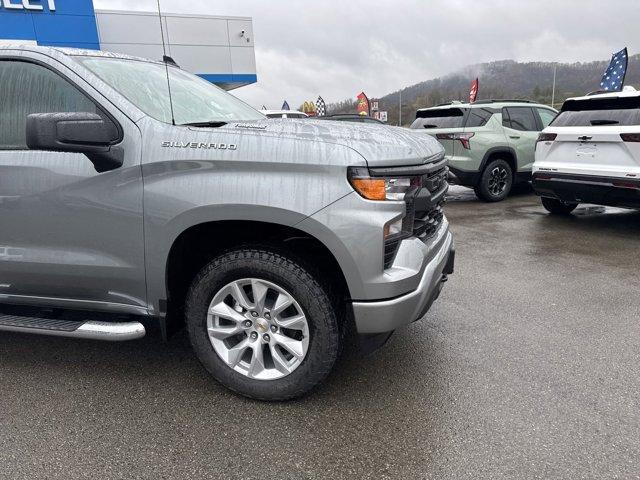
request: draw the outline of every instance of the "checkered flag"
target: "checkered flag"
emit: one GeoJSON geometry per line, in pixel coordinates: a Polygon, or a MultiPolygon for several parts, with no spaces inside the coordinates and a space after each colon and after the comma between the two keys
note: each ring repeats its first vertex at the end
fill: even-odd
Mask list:
{"type": "Polygon", "coordinates": [[[319,117],[326,116],[327,112],[326,105],[325,101],[323,100],[321,96],[319,96],[316,102],[316,108],[317,116],[319,117]]]}

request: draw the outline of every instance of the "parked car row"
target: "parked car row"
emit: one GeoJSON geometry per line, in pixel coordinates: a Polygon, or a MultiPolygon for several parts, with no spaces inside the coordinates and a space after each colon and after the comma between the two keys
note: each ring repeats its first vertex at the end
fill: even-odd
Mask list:
{"type": "Polygon", "coordinates": [[[551,214],[569,214],[581,203],[640,208],[640,92],[628,86],[621,92],[600,92],[567,100],[559,112],[547,106],[524,100],[491,100],[468,103],[454,102],[418,110],[411,128],[434,136],[444,147],[454,181],[461,185],[473,188],[479,198],[492,202],[505,199],[515,183],[532,181],[535,192],[542,197],[542,204],[551,214]]]}
{"type": "Polygon", "coordinates": [[[370,123],[384,125],[382,121],[372,117],[364,115],[350,114],[334,114],[311,117],[304,112],[288,110],[260,110],[267,118],[278,119],[297,119],[312,118],[316,120],[323,120],[340,121],[356,123],[370,123]]]}
{"type": "Polygon", "coordinates": [[[309,128],[309,120],[272,121],[221,89],[170,64],[116,54],[25,45],[0,45],[0,241],[0,331],[119,341],[144,337],[147,323],[157,324],[165,339],[176,326],[185,325],[193,348],[204,367],[222,384],[251,398],[280,400],[302,396],[328,376],[341,350],[353,346],[354,333],[367,350],[382,345],[395,329],[422,318],[437,299],[455,264],[455,245],[444,211],[449,162],[454,174],[490,202],[505,198],[515,181],[528,181],[533,170],[533,184],[551,213],[567,213],[582,201],[637,207],[640,184],[640,105],[637,91],[569,99],[559,113],[543,105],[518,101],[488,101],[471,104],[455,103],[419,111],[413,131],[379,125],[324,121],[321,128],[309,128]]]}

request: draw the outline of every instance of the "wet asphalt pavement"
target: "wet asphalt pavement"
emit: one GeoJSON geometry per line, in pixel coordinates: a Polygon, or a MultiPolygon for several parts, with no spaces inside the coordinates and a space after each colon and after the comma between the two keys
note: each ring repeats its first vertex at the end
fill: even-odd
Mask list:
{"type": "Polygon", "coordinates": [[[323,387],[304,400],[279,404],[264,404],[237,397],[212,381],[194,358],[183,335],[164,345],[156,335],[128,344],[109,344],[2,333],[0,337],[0,479],[212,478],[331,479],[354,478],[640,478],[640,327],[638,303],[640,258],[640,213],[615,209],[581,208],[570,218],[553,218],[545,214],[537,198],[525,191],[500,204],[479,203],[470,191],[456,186],[447,209],[458,249],[456,270],[435,306],[423,320],[395,334],[386,347],[369,358],[351,358],[343,362],[323,387]]]}

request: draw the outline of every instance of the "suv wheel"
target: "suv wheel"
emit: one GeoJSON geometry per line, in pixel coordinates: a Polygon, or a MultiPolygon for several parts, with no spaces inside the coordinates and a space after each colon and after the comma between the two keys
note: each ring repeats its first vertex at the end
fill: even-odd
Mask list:
{"type": "Polygon", "coordinates": [[[497,159],[490,162],[485,168],[481,176],[479,185],[474,188],[476,195],[483,200],[490,202],[496,202],[504,200],[510,192],[513,184],[513,172],[511,166],[505,160],[497,159]]]}
{"type": "Polygon", "coordinates": [[[542,197],[541,199],[543,207],[552,214],[561,215],[567,215],[574,211],[578,204],[579,203],[570,203],[555,199],[546,197],[542,197]]]}
{"type": "Polygon", "coordinates": [[[338,355],[340,336],[334,301],[328,288],[321,283],[320,279],[297,261],[273,250],[247,248],[224,253],[203,268],[193,282],[186,299],[186,322],[191,343],[200,362],[221,383],[242,395],[261,400],[285,400],[301,396],[323,381],[332,369],[338,355]]]}

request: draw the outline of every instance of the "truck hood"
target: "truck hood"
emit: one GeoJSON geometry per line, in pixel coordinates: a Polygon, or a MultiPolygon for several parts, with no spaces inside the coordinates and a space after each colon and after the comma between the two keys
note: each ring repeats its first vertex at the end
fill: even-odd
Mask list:
{"type": "Polygon", "coordinates": [[[429,162],[443,152],[443,147],[431,136],[417,133],[409,129],[373,124],[354,123],[339,121],[304,119],[300,120],[292,119],[267,119],[262,121],[230,124],[228,128],[254,131],[258,134],[269,135],[342,145],[355,150],[363,156],[370,167],[399,166],[416,165],[429,162]]]}

